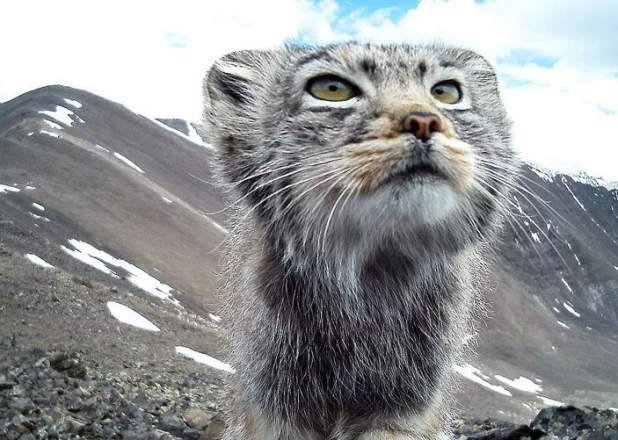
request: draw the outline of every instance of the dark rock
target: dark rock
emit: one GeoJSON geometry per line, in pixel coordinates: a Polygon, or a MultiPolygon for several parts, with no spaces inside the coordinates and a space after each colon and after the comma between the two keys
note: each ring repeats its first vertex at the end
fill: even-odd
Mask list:
{"type": "Polygon", "coordinates": [[[27,398],[16,398],[9,402],[8,407],[19,412],[22,414],[27,414],[36,409],[36,406],[31,399],[27,398]]]}
{"type": "Polygon", "coordinates": [[[64,371],[80,363],[75,354],[71,354],[64,352],[53,354],[49,359],[50,364],[55,370],[60,371],[64,371]]]}
{"type": "Polygon", "coordinates": [[[70,353],[60,352],[62,353],[57,353],[51,356],[49,360],[50,364],[55,370],[63,372],[70,377],[80,379],[85,379],[87,375],[87,370],[85,366],[81,364],[80,354],[76,353],[70,353]]]}
{"type": "Polygon", "coordinates": [[[201,431],[197,429],[191,428],[185,428],[181,434],[181,438],[188,440],[199,440],[201,435],[201,431]]]}
{"type": "Polygon", "coordinates": [[[158,424],[158,428],[165,431],[177,436],[181,436],[184,431],[186,426],[177,420],[173,418],[169,417],[163,417],[158,424]]]}
{"type": "Polygon", "coordinates": [[[16,384],[11,382],[0,381],[0,391],[3,391],[12,389],[16,384]]]}
{"type": "Polygon", "coordinates": [[[522,439],[537,440],[542,439],[546,433],[540,430],[530,428],[528,425],[521,425],[513,427],[509,425],[467,435],[466,440],[518,440],[522,439]]]}
{"type": "Polygon", "coordinates": [[[614,412],[610,410],[600,410],[588,407],[581,408],[573,406],[564,406],[543,409],[531,423],[531,427],[540,429],[548,433],[556,435],[560,438],[588,440],[595,438],[604,439],[618,439],[618,415],[614,412]]]}
{"type": "Polygon", "coordinates": [[[78,434],[78,435],[82,434],[86,425],[87,424],[83,422],[74,418],[68,417],[65,419],[65,423],[64,425],[65,431],[74,434],[78,434]]]}

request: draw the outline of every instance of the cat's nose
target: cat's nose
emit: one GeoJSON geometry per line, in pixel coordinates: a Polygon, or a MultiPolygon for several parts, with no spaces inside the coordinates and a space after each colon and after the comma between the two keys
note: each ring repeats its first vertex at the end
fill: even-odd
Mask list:
{"type": "Polygon", "coordinates": [[[428,140],[432,133],[437,132],[441,132],[443,128],[439,117],[433,113],[427,112],[412,112],[405,117],[403,121],[402,128],[403,132],[409,132],[419,139],[424,141],[428,140]]]}

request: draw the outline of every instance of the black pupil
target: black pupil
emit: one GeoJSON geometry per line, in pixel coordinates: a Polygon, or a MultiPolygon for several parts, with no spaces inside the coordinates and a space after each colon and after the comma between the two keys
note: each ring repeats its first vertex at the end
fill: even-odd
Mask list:
{"type": "Polygon", "coordinates": [[[339,87],[337,84],[330,84],[328,87],[329,91],[334,92],[338,91],[339,87]]]}
{"type": "Polygon", "coordinates": [[[443,94],[445,92],[443,88],[441,87],[439,87],[435,89],[435,93],[439,95],[443,94]]]}

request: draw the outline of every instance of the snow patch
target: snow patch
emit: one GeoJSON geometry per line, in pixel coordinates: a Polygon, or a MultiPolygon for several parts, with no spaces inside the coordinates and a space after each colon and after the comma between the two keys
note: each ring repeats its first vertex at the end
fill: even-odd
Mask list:
{"type": "Polygon", "coordinates": [[[569,304],[565,303],[563,303],[564,308],[572,314],[576,316],[577,317],[581,317],[580,313],[576,312],[569,304]]]}
{"type": "Polygon", "coordinates": [[[553,179],[547,174],[543,172],[532,167],[531,166],[531,171],[533,172],[542,179],[547,181],[549,182],[553,182],[553,179]]]}
{"type": "Polygon", "coordinates": [[[211,320],[218,323],[219,321],[220,323],[221,318],[220,316],[209,313],[208,315],[211,320]]]}
{"type": "Polygon", "coordinates": [[[506,396],[512,396],[512,393],[501,386],[492,385],[484,379],[489,379],[489,377],[482,374],[481,370],[469,364],[464,364],[463,366],[455,365],[454,366],[455,371],[467,379],[472,381],[485,387],[493,391],[506,396]]]}
{"type": "Polygon", "coordinates": [[[54,111],[41,110],[37,113],[43,114],[49,116],[58,121],[70,127],[74,124],[74,120],[70,117],[75,113],[70,110],[64,107],[60,106],[56,106],[56,110],[54,111]]]}
{"type": "Polygon", "coordinates": [[[225,371],[231,373],[235,373],[235,371],[230,365],[223,362],[219,360],[207,355],[182,346],[176,346],[175,349],[176,353],[180,354],[194,360],[195,361],[209,366],[213,368],[225,371]]]}
{"type": "Polygon", "coordinates": [[[59,135],[56,133],[50,132],[46,130],[41,130],[40,133],[48,135],[52,137],[59,138],[59,135]]]}
{"type": "Polygon", "coordinates": [[[114,257],[104,252],[85,242],[72,239],[68,241],[74,249],[70,249],[64,246],[60,246],[65,252],[77,259],[109,275],[119,278],[117,274],[107,266],[119,268],[129,273],[127,280],[135,286],[156,297],[173,303],[179,305],[178,300],[174,298],[172,294],[173,290],[170,286],[162,283],[158,280],[137,267],[123,260],[114,257]]]}
{"type": "Polygon", "coordinates": [[[49,219],[43,216],[40,216],[31,212],[27,213],[32,217],[38,220],[42,220],[47,222],[51,221],[49,219]]]}
{"type": "MultiPolygon", "coordinates": [[[[180,137],[193,143],[211,149],[215,149],[209,144],[204,143],[197,133],[195,133],[198,139],[196,139],[168,126],[165,124],[155,119],[150,118],[143,116],[148,119],[162,128],[180,137]]],[[[191,134],[191,132],[188,133],[191,134]]]]}
{"type": "Polygon", "coordinates": [[[25,254],[26,258],[30,261],[36,265],[46,268],[54,268],[54,266],[48,263],[36,255],[34,254],[25,254]]]}
{"type": "Polygon", "coordinates": [[[545,397],[541,396],[537,396],[537,398],[541,400],[545,405],[554,406],[563,406],[566,405],[562,402],[545,397]]]}
{"type": "Polygon", "coordinates": [[[107,303],[107,307],[114,318],[123,323],[148,331],[158,332],[161,330],[149,320],[130,308],[117,302],[109,301],[107,303]]]}
{"type": "Polygon", "coordinates": [[[45,208],[41,205],[37,203],[33,202],[32,205],[32,206],[40,211],[45,211],[45,208]]]}
{"type": "Polygon", "coordinates": [[[535,394],[542,391],[542,387],[538,385],[531,380],[521,375],[518,379],[512,380],[500,375],[493,375],[496,379],[504,383],[508,386],[514,389],[535,394]]]}
{"type": "Polygon", "coordinates": [[[581,266],[581,263],[577,255],[575,253],[574,256],[577,262],[578,266],[581,266]]]}
{"type": "Polygon", "coordinates": [[[162,195],[162,200],[166,203],[170,204],[173,203],[172,200],[169,199],[163,196],[162,195]]]}
{"type": "Polygon", "coordinates": [[[577,198],[571,190],[567,184],[566,180],[563,176],[562,181],[564,185],[567,189],[574,199],[578,204],[584,211],[587,211],[583,204],[577,198]]]}
{"type": "Polygon", "coordinates": [[[141,168],[134,164],[134,163],[124,156],[116,152],[114,152],[114,156],[132,168],[140,173],[144,174],[145,173],[141,168]]]}
{"type": "Polygon", "coordinates": [[[536,233],[531,233],[531,235],[534,240],[535,241],[539,243],[542,241],[539,239],[539,235],[536,233]]]}
{"type": "Polygon", "coordinates": [[[66,98],[64,98],[64,101],[68,104],[76,108],[81,108],[83,105],[79,102],[78,101],[66,98]]]}
{"type": "Polygon", "coordinates": [[[37,188],[34,186],[28,185],[24,188],[27,190],[34,190],[37,188]]]}
{"type": "Polygon", "coordinates": [[[21,190],[12,186],[11,186],[0,184],[0,194],[4,194],[15,193],[20,191],[21,190]]]}
{"type": "Polygon", "coordinates": [[[570,327],[563,322],[558,320],[557,319],[557,323],[561,326],[567,329],[570,329],[570,327]]]}
{"type": "Polygon", "coordinates": [[[189,138],[195,143],[201,145],[210,149],[214,149],[214,147],[208,143],[205,143],[194,127],[193,124],[187,121],[186,124],[187,124],[188,134],[189,138]]]}
{"type": "Polygon", "coordinates": [[[555,312],[559,314],[561,313],[559,309],[555,307],[552,307],[552,308],[555,312]]]}
{"type": "Polygon", "coordinates": [[[573,291],[569,284],[566,281],[563,277],[561,279],[562,281],[569,291],[569,292],[573,293],[573,291]]]}
{"type": "Polygon", "coordinates": [[[43,121],[48,124],[51,128],[59,130],[62,130],[63,128],[62,126],[58,124],[53,122],[46,119],[43,120],[43,121]]]}

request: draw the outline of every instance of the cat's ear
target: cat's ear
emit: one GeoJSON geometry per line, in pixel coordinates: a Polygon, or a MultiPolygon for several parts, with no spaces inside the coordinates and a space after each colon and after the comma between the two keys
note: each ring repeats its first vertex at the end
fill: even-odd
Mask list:
{"type": "Polygon", "coordinates": [[[249,141],[248,136],[258,130],[256,126],[262,106],[260,101],[264,98],[264,92],[269,82],[269,74],[273,71],[274,55],[271,51],[244,50],[227,54],[215,62],[206,75],[203,82],[204,102],[204,117],[205,127],[211,136],[221,139],[234,139],[237,146],[244,141],[249,141]]]}
{"type": "Polygon", "coordinates": [[[262,79],[259,73],[264,61],[265,51],[252,51],[244,50],[231,53],[226,55],[215,62],[208,72],[204,80],[204,93],[207,105],[216,105],[217,102],[221,101],[229,103],[233,105],[245,105],[254,100],[256,89],[259,85],[260,80],[262,79]]]}

